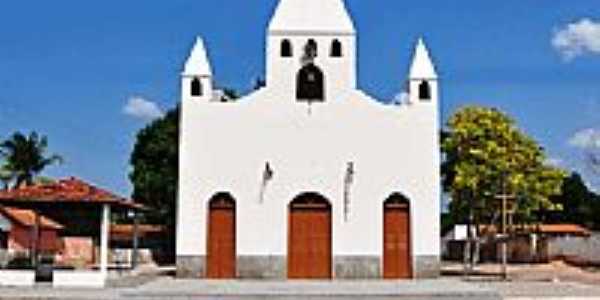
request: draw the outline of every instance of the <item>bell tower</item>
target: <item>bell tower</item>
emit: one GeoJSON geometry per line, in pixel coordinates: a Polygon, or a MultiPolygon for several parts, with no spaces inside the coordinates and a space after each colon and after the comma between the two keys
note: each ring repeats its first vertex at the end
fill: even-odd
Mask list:
{"type": "Polygon", "coordinates": [[[416,46],[413,61],[410,70],[408,83],[409,89],[409,103],[412,104],[429,103],[437,105],[439,96],[438,76],[428,50],[423,40],[424,39],[419,39],[416,46]]]}
{"type": "Polygon", "coordinates": [[[204,43],[201,38],[198,38],[185,65],[181,80],[181,93],[183,101],[205,102],[213,100],[213,84],[212,71],[208,59],[204,43]]]}
{"type": "Polygon", "coordinates": [[[280,0],[268,29],[266,51],[266,87],[279,96],[281,101],[308,102],[316,102],[339,101],[343,93],[356,88],[356,35],[355,28],[343,0],[280,0]]]}

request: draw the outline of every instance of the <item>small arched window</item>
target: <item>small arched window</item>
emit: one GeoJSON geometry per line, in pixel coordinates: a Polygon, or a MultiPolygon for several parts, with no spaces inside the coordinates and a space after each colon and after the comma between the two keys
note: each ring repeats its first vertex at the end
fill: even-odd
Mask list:
{"type": "Polygon", "coordinates": [[[203,89],[202,84],[199,78],[194,78],[191,83],[191,96],[196,97],[202,96],[203,94],[203,89]]]}
{"type": "Polygon", "coordinates": [[[419,85],[419,99],[422,100],[431,100],[432,97],[431,92],[431,87],[428,81],[422,81],[419,85]]]}
{"type": "Polygon", "coordinates": [[[284,39],[281,43],[281,57],[292,57],[293,55],[293,50],[291,42],[287,39],[284,39]]]}
{"type": "Polygon", "coordinates": [[[309,39],[305,47],[305,56],[308,58],[314,58],[318,56],[318,47],[317,42],[313,39],[309,39]]]}
{"type": "Polygon", "coordinates": [[[331,57],[342,57],[343,55],[342,44],[339,40],[335,39],[336,40],[333,40],[331,47],[331,57]]]}

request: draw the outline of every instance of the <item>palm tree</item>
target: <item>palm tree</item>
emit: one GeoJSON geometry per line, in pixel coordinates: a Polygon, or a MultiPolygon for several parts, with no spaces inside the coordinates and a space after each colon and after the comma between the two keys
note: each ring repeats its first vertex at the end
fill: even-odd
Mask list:
{"type": "Polygon", "coordinates": [[[0,148],[0,180],[2,183],[3,190],[8,190],[9,188],[10,182],[14,179],[14,175],[12,171],[9,170],[6,161],[4,160],[5,156],[5,153],[0,148]]]}
{"type": "Polygon", "coordinates": [[[62,158],[57,155],[46,156],[48,141],[45,136],[39,136],[36,132],[32,132],[28,137],[19,132],[16,132],[13,136],[0,144],[0,150],[6,161],[6,168],[14,177],[15,187],[19,187],[23,184],[29,185],[33,184],[35,177],[39,174],[47,167],[53,164],[62,162],[62,158]]]}
{"type": "Polygon", "coordinates": [[[7,165],[3,165],[1,166],[0,167],[0,181],[2,182],[4,191],[5,190],[8,190],[10,182],[14,179],[14,175],[13,172],[8,169],[7,165]]]}

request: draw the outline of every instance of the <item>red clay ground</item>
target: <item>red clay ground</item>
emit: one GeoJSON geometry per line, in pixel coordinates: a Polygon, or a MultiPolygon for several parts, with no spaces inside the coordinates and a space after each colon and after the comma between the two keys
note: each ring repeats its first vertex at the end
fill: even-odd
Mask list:
{"type": "MultiPolygon", "coordinates": [[[[513,264],[509,265],[508,269],[510,281],[531,282],[549,282],[553,281],[570,282],[592,285],[600,285],[600,268],[584,268],[572,266],[561,261],[557,261],[547,264],[513,264]]],[[[501,271],[501,264],[483,264],[477,266],[471,277],[474,279],[486,280],[499,280],[499,276],[501,271]]],[[[462,276],[463,268],[462,264],[452,263],[448,263],[443,266],[443,274],[446,276],[462,276]]]]}

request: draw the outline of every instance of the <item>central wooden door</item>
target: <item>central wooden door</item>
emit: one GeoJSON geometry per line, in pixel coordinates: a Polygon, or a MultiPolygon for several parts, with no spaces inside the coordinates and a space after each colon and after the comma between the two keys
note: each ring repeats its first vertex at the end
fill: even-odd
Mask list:
{"type": "Polygon", "coordinates": [[[235,202],[232,197],[225,195],[218,195],[209,203],[208,239],[207,248],[207,278],[212,279],[228,279],[236,277],[236,241],[235,202]]]}
{"type": "Polygon", "coordinates": [[[384,275],[384,279],[407,279],[412,277],[411,255],[410,246],[410,211],[408,202],[400,198],[395,198],[387,201],[384,206],[384,253],[383,257],[384,275]]]}
{"type": "Polygon", "coordinates": [[[332,240],[331,208],[327,200],[320,196],[315,194],[308,194],[299,198],[292,203],[290,207],[288,242],[288,277],[291,279],[330,279],[332,276],[332,240]]]}

